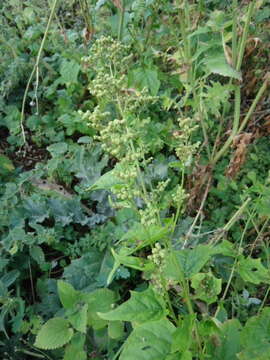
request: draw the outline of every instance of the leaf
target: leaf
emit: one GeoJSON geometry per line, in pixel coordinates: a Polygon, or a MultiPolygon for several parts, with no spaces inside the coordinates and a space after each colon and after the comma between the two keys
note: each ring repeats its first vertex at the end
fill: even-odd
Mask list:
{"type": "Polygon", "coordinates": [[[183,276],[187,278],[190,278],[199,272],[208,261],[215,252],[215,249],[209,245],[199,245],[192,249],[187,249],[175,251],[166,258],[164,273],[169,278],[177,280],[179,279],[179,276],[183,276]]]}
{"type": "Polygon", "coordinates": [[[195,316],[191,315],[184,315],[184,316],[179,326],[173,334],[173,339],[171,348],[171,352],[178,352],[176,351],[184,352],[189,349],[190,346],[192,342],[192,336],[189,335],[192,334],[193,324],[194,324],[195,316]]]}
{"type": "Polygon", "coordinates": [[[211,304],[217,300],[217,295],[220,294],[221,290],[222,281],[223,280],[215,278],[211,272],[207,272],[209,273],[198,273],[194,275],[191,279],[191,285],[195,290],[195,298],[205,301],[207,304],[211,304]]]}
{"type": "Polygon", "coordinates": [[[85,351],[84,350],[85,339],[85,335],[79,333],[75,333],[71,340],[71,343],[66,346],[65,349],[64,359],[62,360],[87,360],[87,355],[85,351]]]}
{"type": "Polygon", "coordinates": [[[99,273],[102,264],[103,256],[100,252],[95,249],[91,249],[91,251],[80,258],[71,261],[71,264],[64,268],[64,278],[71,284],[72,284],[75,289],[87,291],[91,291],[95,290],[98,286],[97,277],[99,273]]]}
{"type": "Polygon", "coordinates": [[[241,73],[237,71],[228,64],[224,55],[218,55],[214,54],[211,56],[208,55],[205,59],[205,64],[208,69],[212,73],[218,74],[227,77],[234,78],[241,81],[242,79],[241,73]]]}
{"type": "Polygon", "coordinates": [[[139,90],[141,90],[146,87],[153,96],[157,95],[160,86],[160,82],[158,78],[158,73],[155,67],[148,68],[142,67],[138,67],[140,68],[134,69],[129,73],[129,86],[133,86],[139,90]]]}
{"type": "Polygon", "coordinates": [[[62,155],[67,152],[68,148],[68,147],[67,143],[63,142],[59,142],[51,145],[47,147],[47,149],[51,154],[51,155],[55,157],[56,156],[62,155]]]}
{"type": "Polygon", "coordinates": [[[243,280],[246,281],[253,283],[253,284],[268,283],[270,282],[270,275],[268,269],[264,267],[261,263],[261,259],[253,259],[249,257],[245,259],[242,255],[238,264],[238,271],[243,280]]]}
{"type": "Polygon", "coordinates": [[[13,164],[12,162],[7,156],[3,155],[0,154],[0,175],[3,171],[4,173],[6,172],[10,172],[14,170],[15,169],[13,164]]]}
{"type": "Polygon", "coordinates": [[[73,335],[73,330],[69,326],[69,322],[65,319],[58,317],[54,317],[56,318],[51,319],[44,324],[41,328],[37,335],[34,345],[35,346],[41,349],[48,350],[52,350],[61,347],[70,341],[73,335]]]}
{"type": "Polygon", "coordinates": [[[123,338],[124,334],[124,323],[121,321],[110,321],[108,327],[108,336],[113,339],[119,339],[123,338]]]}
{"type": "Polygon", "coordinates": [[[94,312],[105,312],[111,310],[112,305],[116,302],[117,298],[115,293],[111,290],[105,288],[103,289],[98,289],[90,293],[83,293],[81,297],[83,301],[87,303],[89,308],[89,311],[94,312]]]}
{"type": "Polygon", "coordinates": [[[213,340],[211,345],[212,349],[211,354],[213,359],[218,360],[237,360],[238,356],[237,355],[241,349],[240,342],[240,331],[242,327],[240,323],[237,319],[233,319],[227,321],[221,325],[220,332],[219,336],[217,340],[217,345],[213,340]]]}
{"type": "Polygon", "coordinates": [[[74,289],[72,285],[68,283],[61,280],[60,280],[58,281],[57,282],[58,294],[61,302],[64,308],[67,309],[73,308],[78,302],[79,300],[80,302],[79,292],[74,289]]]}
{"type": "Polygon", "coordinates": [[[86,333],[87,321],[87,316],[88,304],[84,304],[81,308],[77,309],[76,312],[68,316],[68,319],[74,328],[75,329],[80,332],[82,333],[86,333]]]}
{"type": "Polygon", "coordinates": [[[1,277],[0,281],[3,283],[6,288],[7,288],[15,282],[18,277],[19,277],[20,273],[18,270],[12,270],[10,271],[1,277]]]}
{"type": "Polygon", "coordinates": [[[30,255],[37,263],[37,264],[41,265],[45,263],[45,256],[43,251],[41,247],[39,246],[32,246],[29,250],[30,255]]]}
{"type": "Polygon", "coordinates": [[[150,286],[148,289],[142,292],[137,292],[131,291],[131,298],[127,301],[115,309],[106,313],[97,313],[102,319],[107,320],[113,321],[118,320],[135,322],[140,324],[149,321],[160,320],[166,316],[166,307],[164,301],[161,296],[157,295],[150,286]]]}
{"type": "Polygon", "coordinates": [[[113,186],[118,185],[123,183],[123,182],[120,178],[115,175],[115,169],[112,170],[107,172],[98,179],[91,187],[87,189],[88,191],[91,190],[103,189],[110,190],[113,186]]]}
{"type": "Polygon", "coordinates": [[[166,319],[157,321],[150,321],[136,327],[132,332],[124,344],[122,353],[121,354],[119,360],[164,360],[169,353],[170,353],[170,349],[172,340],[172,335],[176,328],[166,319]]]}
{"type": "Polygon", "coordinates": [[[61,78],[62,83],[67,84],[73,83],[77,83],[78,81],[78,76],[80,69],[80,64],[79,64],[73,60],[68,60],[64,59],[61,64],[60,70],[61,78]]]}
{"type": "Polygon", "coordinates": [[[266,307],[259,316],[255,316],[250,318],[247,322],[242,332],[240,337],[241,345],[243,350],[238,355],[238,359],[243,360],[269,360],[270,348],[270,307],[266,307]]]}

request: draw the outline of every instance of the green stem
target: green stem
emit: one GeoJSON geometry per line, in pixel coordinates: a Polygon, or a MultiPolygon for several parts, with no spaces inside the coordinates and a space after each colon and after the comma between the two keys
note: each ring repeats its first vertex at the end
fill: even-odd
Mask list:
{"type": "Polygon", "coordinates": [[[239,132],[241,132],[244,128],[248,122],[254,111],[259,101],[263,95],[267,88],[269,84],[270,77],[268,75],[267,77],[263,83],[256,96],[245,117],[242,122],[239,128],[239,132]]]}
{"type": "Polygon", "coordinates": [[[249,5],[247,14],[247,18],[245,24],[242,38],[241,39],[241,40],[238,51],[239,54],[237,59],[236,70],[239,71],[240,71],[244,54],[246,43],[249,31],[250,22],[254,11],[256,1],[252,1],[249,5]]]}
{"type": "Polygon", "coordinates": [[[238,0],[233,0],[233,17],[232,36],[232,57],[233,67],[236,68],[237,56],[237,26],[238,8],[238,0]]]}
{"type": "Polygon", "coordinates": [[[118,29],[118,41],[122,41],[123,33],[123,29],[125,13],[125,0],[122,0],[122,9],[119,9],[120,17],[120,19],[118,29]]]}
{"type": "Polygon", "coordinates": [[[235,136],[237,135],[239,122],[240,116],[240,111],[241,97],[240,86],[236,84],[235,89],[235,102],[234,117],[233,126],[231,134],[223,146],[214,157],[210,162],[210,166],[214,166],[217,162],[225,153],[230,146],[235,136]]]}
{"type": "Polygon", "coordinates": [[[31,82],[35,73],[36,72],[37,72],[45,42],[47,38],[49,30],[55,11],[58,0],[54,0],[51,10],[50,14],[45,31],[40,47],[38,53],[35,64],[28,80],[24,94],[22,104],[20,120],[20,124],[23,140],[23,144],[27,143],[26,142],[26,139],[24,127],[23,121],[24,123],[24,117],[26,101],[31,82]]]}

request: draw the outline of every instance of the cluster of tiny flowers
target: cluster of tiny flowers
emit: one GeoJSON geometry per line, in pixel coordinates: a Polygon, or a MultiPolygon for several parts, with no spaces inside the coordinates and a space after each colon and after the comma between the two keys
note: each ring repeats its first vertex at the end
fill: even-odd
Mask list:
{"type": "Polygon", "coordinates": [[[141,209],[139,210],[140,220],[143,225],[148,226],[155,224],[157,221],[157,213],[160,211],[150,202],[146,205],[145,209],[141,209]]]}
{"type": "Polygon", "coordinates": [[[183,203],[185,202],[188,197],[188,195],[185,191],[185,190],[181,185],[177,185],[177,186],[174,190],[171,196],[172,196],[172,200],[175,205],[178,206],[183,203]]]}
{"type": "Polygon", "coordinates": [[[162,280],[165,263],[164,261],[166,254],[166,250],[161,247],[160,243],[157,242],[152,250],[152,254],[148,256],[148,259],[152,261],[156,265],[156,269],[151,275],[151,280],[150,280],[155,290],[160,293],[164,291],[164,284],[162,280]]]}
{"type": "Polygon", "coordinates": [[[191,161],[191,160],[199,145],[199,142],[192,144],[190,142],[190,138],[192,134],[197,128],[198,126],[193,124],[195,123],[190,118],[186,118],[184,119],[178,119],[178,120],[180,131],[175,131],[173,135],[177,140],[178,143],[175,149],[176,154],[183,164],[188,165],[191,161]]]}
{"type": "Polygon", "coordinates": [[[102,69],[106,69],[111,72],[119,72],[128,69],[133,54],[130,54],[130,48],[122,43],[117,41],[110,37],[101,36],[93,45],[90,50],[90,55],[83,58],[83,62],[93,70],[98,72],[102,69]]]}

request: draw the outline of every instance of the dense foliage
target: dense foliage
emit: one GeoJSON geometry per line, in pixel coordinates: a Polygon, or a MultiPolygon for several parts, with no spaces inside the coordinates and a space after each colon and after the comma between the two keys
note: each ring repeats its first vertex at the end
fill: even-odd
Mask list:
{"type": "Polygon", "coordinates": [[[105,359],[118,360],[268,360],[270,351],[270,250],[269,246],[270,182],[269,134],[270,130],[269,93],[269,33],[270,1],[104,0],[10,0],[2,3],[0,11],[0,280],[0,357],[4,360],[30,359],[69,360],[105,359]]]}

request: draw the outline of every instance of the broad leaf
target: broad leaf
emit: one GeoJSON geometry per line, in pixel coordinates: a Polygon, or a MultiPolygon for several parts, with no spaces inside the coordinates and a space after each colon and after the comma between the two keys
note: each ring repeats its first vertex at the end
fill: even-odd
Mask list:
{"type": "Polygon", "coordinates": [[[242,327],[240,323],[237,319],[232,319],[234,320],[229,320],[222,324],[220,331],[220,336],[218,333],[216,340],[213,337],[211,340],[211,346],[212,350],[210,350],[214,360],[236,360],[238,359],[237,355],[241,349],[240,344],[240,331],[242,327]]]}
{"type": "Polygon", "coordinates": [[[243,255],[240,259],[238,266],[238,271],[243,280],[250,282],[254,284],[266,283],[270,283],[270,274],[268,269],[261,264],[261,259],[244,258],[243,255]]]}
{"type": "Polygon", "coordinates": [[[41,328],[37,335],[36,340],[34,346],[35,346],[41,349],[50,350],[62,347],[64,345],[70,341],[73,335],[73,330],[70,326],[68,320],[58,317],[54,317],[56,318],[51,319],[44,324],[41,328]]]}
{"type": "Polygon", "coordinates": [[[78,81],[78,76],[81,66],[80,68],[80,64],[79,64],[73,60],[68,60],[64,59],[61,64],[60,72],[61,76],[61,81],[66,84],[75,83],[78,81]]]}
{"type": "Polygon", "coordinates": [[[237,71],[228,64],[224,55],[218,55],[214,54],[214,55],[206,57],[205,62],[206,67],[208,68],[211,73],[213,73],[221,75],[227,77],[234,78],[238,80],[242,80],[242,78],[241,73],[237,71]]]}
{"type": "Polygon", "coordinates": [[[177,280],[181,277],[190,278],[199,272],[208,261],[215,252],[214,248],[208,245],[199,245],[192,249],[187,249],[176,251],[169,255],[166,259],[165,271],[165,275],[169,278],[177,280]]]}
{"type": "Polygon", "coordinates": [[[141,91],[143,88],[147,88],[152,95],[157,95],[160,86],[160,82],[158,78],[158,73],[155,67],[147,68],[141,67],[131,71],[129,75],[129,86],[133,86],[141,91]]]}
{"type": "Polygon", "coordinates": [[[191,279],[191,285],[195,290],[195,298],[197,298],[204,301],[208,304],[210,304],[216,301],[217,300],[217,296],[221,291],[222,280],[215,278],[211,272],[207,272],[209,273],[198,273],[194,275],[191,279]]]}
{"type": "Polygon", "coordinates": [[[171,345],[172,339],[172,335],[176,328],[166,319],[156,321],[151,321],[138,326],[134,329],[124,344],[123,350],[119,359],[120,360],[164,360],[170,352],[171,345]]]}
{"type": "Polygon", "coordinates": [[[259,316],[255,316],[249,319],[246,324],[241,334],[241,343],[243,351],[238,355],[238,359],[243,360],[269,360],[270,348],[270,308],[265,308],[259,316]]]}
{"type": "Polygon", "coordinates": [[[139,323],[143,323],[149,321],[160,320],[166,316],[165,304],[161,296],[157,295],[150,286],[148,289],[142,292],[135,292],[131,291],[131,297],[129,300],[122,304],[114,310],[106,313],[100,313],[98,314],[102,319],[114,321],[117,320],[129,321],[139,323]]]}

